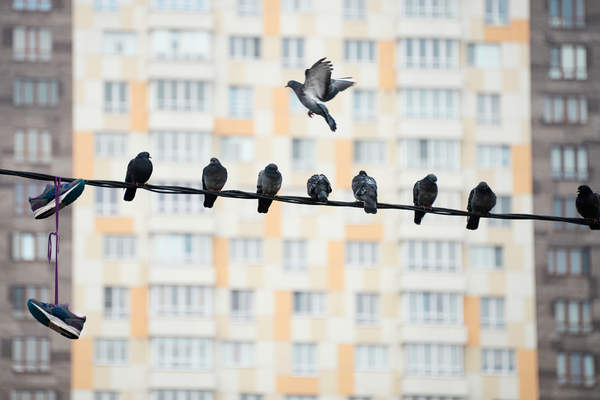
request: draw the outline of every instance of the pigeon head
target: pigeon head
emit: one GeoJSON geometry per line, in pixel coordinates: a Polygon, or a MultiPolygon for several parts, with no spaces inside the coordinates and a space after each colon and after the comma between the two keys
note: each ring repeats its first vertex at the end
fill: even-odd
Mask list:
{"type": "Polygon", "coordinates": [[[587,185],[582,185],[578,187],[577,193],[580,194],[586,195],[592,192],[591,188],[587,185]]]}
{"type": "Polygon", "coordinates": [[[265,167],[265,170],[271,172],[277,171],[278,169],[277,165],[273,163],[271,163],[265,167]]]}
{"type": "Polygon", "coordinates": [[[135,157],[138,159],[147,159],[151,158],[150,154],[147,152],[141,152],[135,157]]]}
{"type": "Polygon", "coordinates": [[[367,173],[363,170],[362,169],[359,173],[360,176],[367,176],[367,173]]]}
{"type": "Polygon", "coordinates": [[[426,179],[430,181],[435,183],[436,181],[437,183],[437,179],[436,175],[432,174],[428,174],[426,177],[426,179]]]}
{"type": "Polygon", "coordinates": [[[220,164],[219,160],[215,157],[212,157],[210,160],[210,164],[220,165],[218,164],[220,164]]]}
{"type": "Polygon", "coordinates": [[[285,87],[289,87],[293,89],[299,88],[303,85],[302,84],[294,80],[290,80],[285,87]]]}
{"type": "Polygon", "coordinates": [[[491,191],[491,189],[486,182],[481,182],[477,185],[477,189],[480,190],[482,190],[487,192],[491,191]]]}

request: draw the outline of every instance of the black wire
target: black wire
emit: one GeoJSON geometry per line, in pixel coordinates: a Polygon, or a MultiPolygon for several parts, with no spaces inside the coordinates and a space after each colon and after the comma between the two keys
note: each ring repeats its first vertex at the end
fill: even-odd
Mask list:
{"type": "MultiPolygon", "coordinates": [[[[86,185],[113,188],[134,188],[146,190],[157,193],[170,194],[210,194],[222,197],[241,199],[270,199],[276,201],[301,205],[318,206],[363,208],[363,204],[356,201],[350,202],[343,202],[330,200],[326,202],[317,201],[309,197],[287,196],[271,196],[263,194],[232,190],[227,190],[218,192],[181,186],[159,186],[146,184],[142,186],[120,181],[94,180],[85,180],[86,185]]],[[[518,220],[537,220],[568,223],[588,226],[599,224],[580,218],[567,218],[552,216],[528,214],[480,214],[459,210],[436,207],[431,209],[425,209],[415,206],[381,203],[377,203],[377,209],[395,209],[411,211],[423,211],[428,213],[451,216],[477,216],[483,218],[518,220]]],[[[0,169],[0,175],[6,175],[45,181],[54,181],[55,176],[40,173],[0,169]]],[[[75,178],[61,177],[62,182],[73,182],[75,178]]]]}

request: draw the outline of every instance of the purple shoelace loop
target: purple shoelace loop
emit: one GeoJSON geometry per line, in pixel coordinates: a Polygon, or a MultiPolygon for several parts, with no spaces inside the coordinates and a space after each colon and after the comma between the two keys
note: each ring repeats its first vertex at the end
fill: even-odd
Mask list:
{"type": "Polygon", "coordinates": [[[59,204],[60,200],[60,193],[61,177],[54,177],[55,189],[55,203],[56,227],[56,231],[49,234],[48,243],[48,257],[50,264],[52,260],[52,236],[55,235],[55,304],[58,305],[58,261],[60,238],[58,233],[59,223],[59,212],[60,208],[59,204]]]}

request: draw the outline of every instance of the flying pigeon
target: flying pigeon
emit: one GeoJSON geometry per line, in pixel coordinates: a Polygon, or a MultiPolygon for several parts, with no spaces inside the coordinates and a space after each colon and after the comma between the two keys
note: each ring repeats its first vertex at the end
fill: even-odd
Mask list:
{"type": "MultiPolygon", "coordinates": [[[[149,179],[153,170],[153,166],[148,152],[142,152],[129,162],[126,173],[125,182],[129,183],[133,183],[136,185],[144,185],[149,179]]],[[[131,201],[135,198],[136,188],[126,188],[124,195],[124,201],[131,201]]]]}
{"type": "Polygon", "coordinates": [[[312,118],[312,114],[322,115],[329,125],[330,129],[335,132],[337,127],[335,121],[330,115],[328,110],[323,103],[332,99],[340,92],[354,85],[356,82],[348,78],[331,79],[331,72],[333,68],[330,61],[325,61],[326,56],[316,62],[311,68],[305,70],[305,83],[303,84],[293,80],[289,81],[286,86],[292,88],[300,101],[308,110],[308,116],[312,118]]]}
{"type": "MultiPolygon", "coordinates": [[[[210,163],[203,169],[202,180],[203,190],[220,191],[224,186],[228,178],[227,170],[219,161],[216,157],[210,158],[210,163]]],[[[204,199],[204,207],[211,209],[218,196],[211,194],[205,194],[204,199]]]]}
{"type": "MultiPolygon", "coordinates": [[[[282,176],[278,169],[277,165],[271,163],[265,167],[265,169],[259,172],[257,183],[257,193],[267,194],[265,195],[275,196],[281,187],[282,183],[282,176]]],[[[270,206],[273,200],[267,199],[258,199],[258,213],[267,213],[270,206]]]]}
{"type": "MultiPolygon", "coordinates": [[[[575,202],[577,210],[582,217],[589,221],[599,222],[600,218],[600,195],[593,192],[589,186],[585,185],[578,186],[578,195],[575,202]]],[[[600,230],[600,225],[596,224],[590,225],[590,229],[595,230],[600,230]]]]}
{"type": "Polygon", "coordinates": [[[328,201],[328,194],[332,192],[331,184],[326,176],[322,174],[316,174],[307,180],[307,192],[309,196],[315,200],[322,201],[328,201]]]}
{"type": "MultiPolygon", "coordinates": [[[[416,182],[413,188],[413,200],[414,206],[419,206],[430,209],[436,198],[438,193],[438,188],[436,183],[437,177],[433,174],[429,174],[424,178],[416,182]]],[[[421,211],[415,211],[414,224],[420,225],[422,220],[426,213],[421,211]]]]}
{"type": "Polygon", "coordinates": [[[352,188],[355,198],[363,203],[364,209],[366,213],[375,214],[377,213],[377,185],[375,179],[367,175],[365,171],[361,170],[358,175],[353,178],[352,183],[352,188]]]}
{"type": "MultiPolygon", "coordinates": [[[[496,205],[496,196],[492,190],[487,184],[486,182],[480,182],[470,193],[467,207],[467,211],[471,212],[488,214],[492,208],[496,205]]],[[[467,216],[467,224],[466,228],[470,230],[475,230],[478,228],[480,217],[474,216],[467,216]]]]}

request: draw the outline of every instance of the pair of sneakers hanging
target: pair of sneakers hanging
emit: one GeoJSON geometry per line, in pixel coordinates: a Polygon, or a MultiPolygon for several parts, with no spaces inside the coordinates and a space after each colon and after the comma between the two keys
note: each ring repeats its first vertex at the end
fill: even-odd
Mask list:
{"type": "MultiPolygon", "coordinates": [[[[46,303],[32,298],[27,301],[27,305],[30,312],[37,321],[53,330],[70,339],[78,339],[86,321],[86,317],[80,317],[72,313],[69,309],[69,303],[61,304],[56,304],[46,303]]],[[[52,184],[47,184],[44,191],[39,196],[28,199],[35,219],[44,219],[56,214],[56,186],[52,184]]],[[[58,195],[59,199],[59,210],[73,203],[82,193],[85,187],[85,181],[81,179],[59,185],[58,195]]]]}

